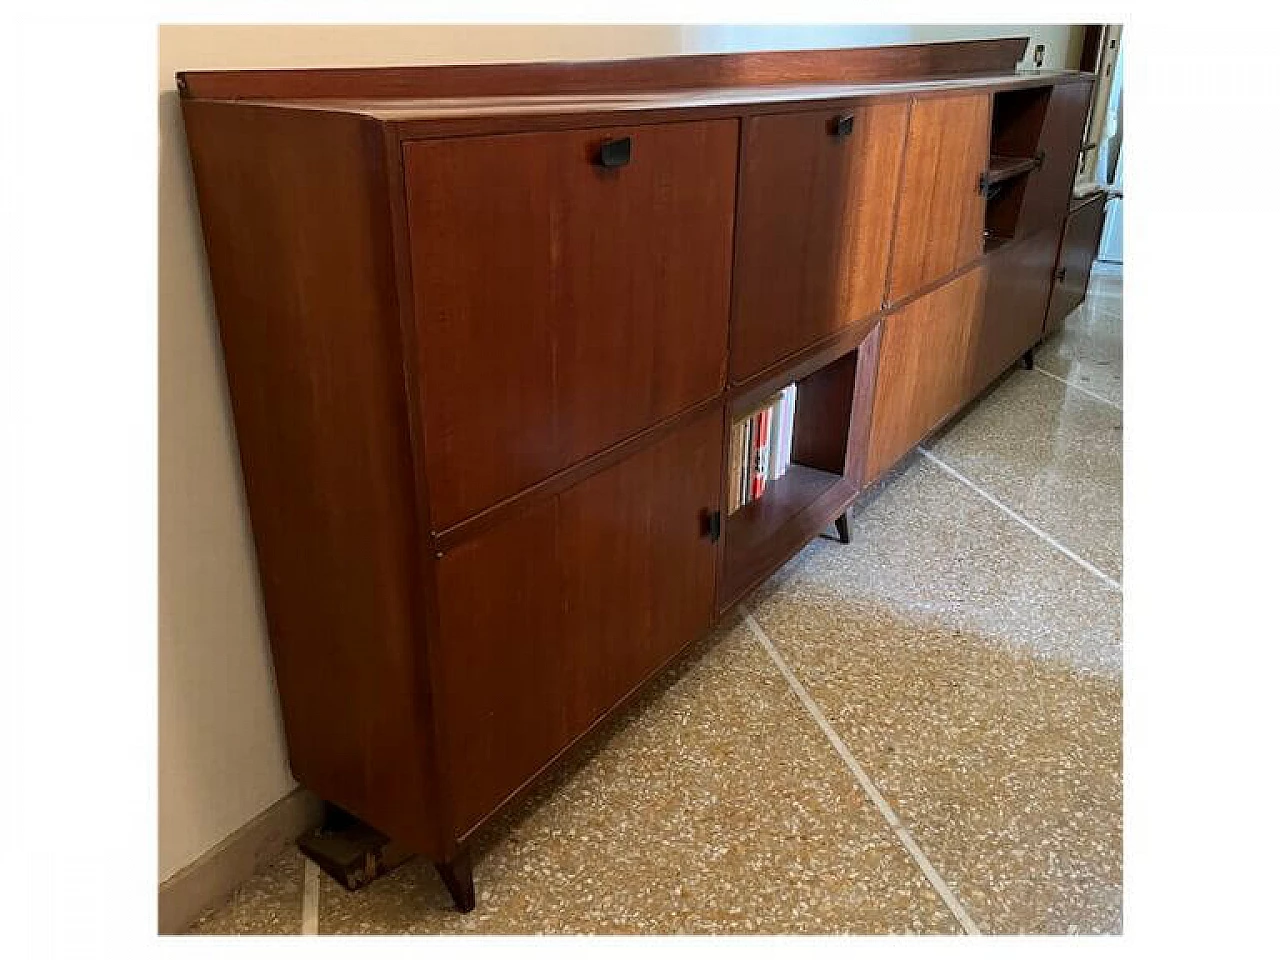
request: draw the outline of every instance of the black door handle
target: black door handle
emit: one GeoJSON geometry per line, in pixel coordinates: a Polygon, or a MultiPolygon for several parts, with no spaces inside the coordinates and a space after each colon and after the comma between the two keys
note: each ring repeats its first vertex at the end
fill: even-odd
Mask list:
{"type": "Polygon", "coordinates": [[[836,117],[831,121],[830,130],[831,135],[837,138],[845,138],[852,134],[854,126],[854,118],[853,114],[844,114],[836,117]]]}
{"type": "Polygon", "coordinates": [[[721,511],[717,510],[709,510],[704,513],[703,533],[710,541],[715,542],[720,538],[722,529],[721,511]]]}
{"type": "Polygon", "coordinates": [[[596,157],[596,164],[605,168],[616,168],[624,166],[630,162],[632,141],[630,136],[604,141],[599,148],[596,157]]]}

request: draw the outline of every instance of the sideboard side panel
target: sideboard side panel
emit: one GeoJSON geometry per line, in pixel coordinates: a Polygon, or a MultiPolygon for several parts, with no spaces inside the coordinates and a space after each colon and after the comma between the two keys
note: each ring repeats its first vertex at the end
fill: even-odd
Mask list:
{"type": "Polygon", "coordinates": [[[440,852],[432,786],[419,616],[422,587],[416,537],[414,490],[381,133],[378,124],[342,115],[187,101],[184,110],[268,627],[292,771],[305,786],[424,853],[440,852]]]}

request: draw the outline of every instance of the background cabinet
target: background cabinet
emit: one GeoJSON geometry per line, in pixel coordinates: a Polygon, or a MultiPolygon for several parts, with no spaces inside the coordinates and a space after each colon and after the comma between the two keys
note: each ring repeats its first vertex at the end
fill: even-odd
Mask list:
{"type": "Polygon", "coordinates": [[[1068,314],[1080,306],[1085,297],[1093,263],[1097,255],[1103,226],[1107,199],[1106,193],[1099,191],[1075,204],[1065,222],[1058,251],[1051,295],[1045,321],[1045,336],[1061,329],[1068,314]]]}
{"type": "Polygon", "coordinates": [[[909,103],[899,103],[752,117],[743,123],[731,347],[731,379],[740,381],[860,319],[877,312],[882,306],[909,103]]]}
{"type": "Polygon", "coordinates": [[[719,392],[724,387],[738,121],[722,120],[417,141],[404,145],[404,159],[421,389],[421,409],[433,528],[444,529],[573,463],[719,392]],[[627,140],[630,161],[619,167],[602,167],[597,158],[604,143],[627,140]]]}

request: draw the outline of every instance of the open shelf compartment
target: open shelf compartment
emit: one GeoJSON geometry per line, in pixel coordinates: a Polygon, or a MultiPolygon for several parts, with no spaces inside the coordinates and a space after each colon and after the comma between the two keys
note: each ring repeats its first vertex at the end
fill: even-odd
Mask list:
{"type": "MultiPolygon", "coordinates": [[[[794,381],[794,402],[790,449],[785,471],[767,481],[760,495],[725,514],[721,607],[732,603],[771,572],[806,541],[819,534],[859,489],[866,432],[859,427],[869,422],[869,412],[858,409],[871,401],[868,374],[875,371],[863,344],[813,369],[797,368],[794,381]]],[[[736,399],[730,406],[725,505],[731,504],[736,474],[733,463],[736,447],[732,439],[734,428],[765,405],[783,388],[777,386],[736,399]]]]}
{"type": "Polygon", "coordinates": [[[999,92],[993,95],[990,160],[982,185],[986,195],[985,247],[989,251],[1018,236],[1019,222],[1029,176],[1043,165],[1044,156],[1040,149],[1041,134],[1053,89],[1047,86],[999,92]]]}

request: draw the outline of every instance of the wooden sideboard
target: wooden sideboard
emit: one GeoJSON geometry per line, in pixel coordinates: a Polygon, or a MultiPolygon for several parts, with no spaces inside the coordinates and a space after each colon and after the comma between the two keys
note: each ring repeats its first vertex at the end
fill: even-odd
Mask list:
{"type": "Polygon", "coordinates": [[[474,832],[737,603],[1040,339],[1093,77],[1075,72],[1015,73],[1026,39],[931,45],[582,63],[182,73],[178,75],[292,770],[319,796],[435,861],[461,910],[474,904],[467,845],[474,832]],[[795,385],[790,466],[755,499],[730,512],[728,482],[735,425],[789,383],[795,385]]]}

